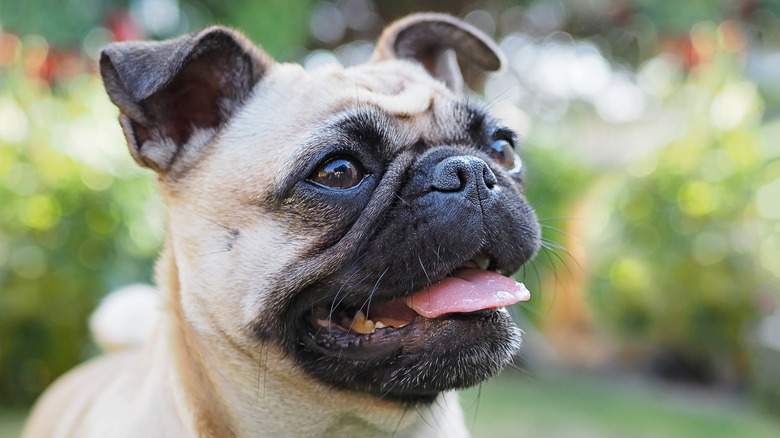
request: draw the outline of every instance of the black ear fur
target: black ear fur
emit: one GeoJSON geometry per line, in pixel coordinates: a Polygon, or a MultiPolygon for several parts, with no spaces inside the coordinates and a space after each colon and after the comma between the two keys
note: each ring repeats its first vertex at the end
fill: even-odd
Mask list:
{"type": "Polygon", "coordinates": [[[138,163],[162,173],[167,172],[197,129],[217,131],[243,102],[266,71],[274,63],[271,58],[237,32],[221,27],[212,27],[197,33],[161,42],[121,42],[108,45],[101,53],[99,64],[101,74],[108,96],[120,109],[120,122],[124,130],[131,153],[138,163]]]}

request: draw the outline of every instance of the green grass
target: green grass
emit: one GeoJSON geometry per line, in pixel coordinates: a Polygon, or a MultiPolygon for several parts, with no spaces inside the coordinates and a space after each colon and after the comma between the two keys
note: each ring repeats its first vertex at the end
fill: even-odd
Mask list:
{"type": "Polygon", "coordinates": [[[531,437],[568,438],[770,438],[780,437],[780,420],[761,413],[751,404],[714,393],[669,386],[652,386],[615,380],[562,377],[532,381],[515,377],[503,377],[485,383],[481,389],[471,389],[462,393],[461,400],[468,424],[475,438],[531,437]]]}
{"type": "MultiPolygon", "coordinates": [[[[505,375],[461,394],[461,403],[474,438],[510,438],[521,437],[568,438],[780,438],[780,420],[761,413],[751,404],[732,398],[726,398],[720,393],[686,389],[681,387],[629,383],[618,379],[564,376],[540,378],[536,380],[515,376],[505,375]]],[[[0,438],[15,438],[19,436],[25,415],[24,411],[0,411],[0,438]]]]}

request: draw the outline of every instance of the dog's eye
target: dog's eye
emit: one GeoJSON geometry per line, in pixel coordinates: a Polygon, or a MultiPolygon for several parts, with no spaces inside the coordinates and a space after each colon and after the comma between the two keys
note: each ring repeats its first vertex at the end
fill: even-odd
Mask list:
{"type": "Polygon", "coordinates": [[[361,165],[353,159],[346,157],[337,157],[328,160],[317,169],[308,180],[314,183],[324,187],[343,190],[357,186],[363,180],[365,173],[361,165]]]}
{"type": "Polygon", "coordinates": [[[498,164],[505,168],[510,170],[510,172],[515,172],[519,171],[523,163],[515,152],[511,142],[505,139],[496,139],[491,145],[491,156],[498,164]]]}

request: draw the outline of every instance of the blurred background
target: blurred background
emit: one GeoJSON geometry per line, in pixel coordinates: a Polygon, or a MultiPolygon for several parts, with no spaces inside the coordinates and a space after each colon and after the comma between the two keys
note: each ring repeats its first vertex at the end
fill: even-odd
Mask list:
{"type": "Polygon", "coordinates": [[[309,69],[332,61],[351,66],[367,59],[383,26],[406,13],[426,10],[450,12],[497,39],[509,59],[507,71],[471,83],[492,109],[523,136],[529,195],[544,226],[545,250],[517,276],[531,289],[533,299],[514,313],[526,333],[526,344],[515,366],[500,377],[463,394],[462,402],[475,437],[616,437],[780,437],[780,2],[767,0],[689,0],[685,2],[642,0],[441,0],[230,0],[0,0],[0,438],[16,436],[31,403],[52,380],[78,363],[99,353],[86,328],[87,317],[105,294],[126,284],[150,282],[152,265],[162,240],[165,216],[150,172],[136,167],[128,155],[116,116],[95,72],[97,51],[109,41],[171,37],[217,23],[239,28],[280,61],[299,62],[309,69]]]}

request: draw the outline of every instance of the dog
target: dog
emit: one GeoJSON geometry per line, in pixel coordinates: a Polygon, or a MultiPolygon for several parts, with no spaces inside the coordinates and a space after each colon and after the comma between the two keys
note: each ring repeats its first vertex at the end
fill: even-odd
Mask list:
{"type": "Polygon", "coordinates": [[[151,337],[143,345],[97,358],[60,378],[37,403],[25,430],[25,437],[467,437],[454,390],[472,386],[498,373],[516,354],[522,336],[504,307],[529,298],[529,291],[510,277],[534,256],[540,245],[540,225],[524,194],[524,167],[516,152],[518,136],[467,95],[457,58],[489,72],[499,70],[506,61],[495,43],[476,28],[446,14],[424,13],[409,16],[385,28],[369,61],[356,67],[326,66],[307,72],[299,65],[278,63],[236,31],[217,26],[164,42],[113,42],[100,53],[99,68],[108,95],[116,107],[131,155],[138,164],[154,171],[168,210],[167,237],[155,270],[162,314],[151,337]]]}

